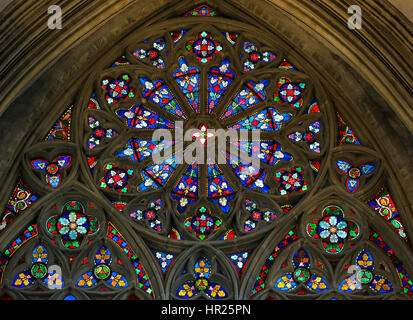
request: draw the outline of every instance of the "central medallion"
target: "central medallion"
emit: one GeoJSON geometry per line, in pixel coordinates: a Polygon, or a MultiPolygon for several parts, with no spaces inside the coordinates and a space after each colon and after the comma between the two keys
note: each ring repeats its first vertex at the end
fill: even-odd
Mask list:
{"type": "Polygon", "coordinates": [[[192,132],[192,138],[197,140],[201,145],[206,145],[208,139],[212,139],[215,138],[215,133],[211,131],[208,131],[208,129],[207,125],[204,124],[200,125],[198,130],[192,132]]]}

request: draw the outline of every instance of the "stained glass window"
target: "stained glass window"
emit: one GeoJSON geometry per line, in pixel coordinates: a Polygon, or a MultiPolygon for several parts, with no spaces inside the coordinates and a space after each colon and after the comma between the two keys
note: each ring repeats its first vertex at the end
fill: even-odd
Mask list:
{"type": "Polygon", "coordinates": [[[315,80],[320,77],[287,50],[286,45],[258,26],[248,25],[234,16],[205,4],[184,10],[178,16],[175,10],[166,23],[150,22],[139,40],[130,40],[118,56],[102,56],[100,66],[107,66],[93,73],[97,76],[78,89],[73,105],[61,106],[42,139],[26,147],[20,166],[21,171],[8,191],[10,195],[1,215],[0,234],[8,234],[8,242],[0,258],[1,285],[9,297],[30,299],[40,290],[46,298],[72,300],[89,298],[122,299],[132,298],[145,299],[297,299],[311,297],[322,299],[355,299],[371,296],[378,298],[413,297],[412,284],[401,249],[410,252],[409,230],[405,223],[406,209],[396,195],[397,183],[388,179],[384,157],[349,119],[354,118],[348,110],[326,98],[325,88],[315,80]],[[11,238],[9,230],[19,230],[11,238]]]}

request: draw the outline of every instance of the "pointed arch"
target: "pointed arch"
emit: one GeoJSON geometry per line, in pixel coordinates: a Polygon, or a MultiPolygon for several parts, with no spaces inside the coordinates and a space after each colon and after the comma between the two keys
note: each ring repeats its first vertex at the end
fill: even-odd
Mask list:
{"type": "MultiPolygon", "coordinates": [[[[343,15],[342,8],[304,1],[300,9],[292,0],[277,4],[261,1],[183,1],[177,4],[167,0],[159,0],[137,7],[135,1],[125,0],[116,4],[106,3],[108,16],[94,6],[73,7],[75,16],[89,12],[103,22],[100,28],[93,28],[89,38],[78,38],[71,30],[64,31],[74,49],[59,42],[60,36],[45,30],[45,38],[57,40],[53,53],[46,57],[51,47],[42,42],[37,43],[38,58],[21,51],[21,58],[5,75],[0,96],[6,96],[0,107],[0,127],[9,130],[0,139],[5,142],[5,155],[0,172],[4,177],[0,202],[4,207],[0,235],[2,290],[7,294],[12,277],[10,269],[32,244],[19,245],[37,237],[69,260],[64,276],[71,279],[64,295],[45,293],[51,298],[94,298],[96,293],[78,293],[70,259],[96,250],[97,243],[109,243],[108,250],[117,256],[125,253],[117,268],[106,265],[100,269],[124,276],[132,287],[125,290],[112,285],[110,298],[176,298],[173,281],[191,276],[177,272],[194,253],[216,258],[226,274],[224,289],[201,286],[209,280],[191,271],[201,297],[224,296],[243,299],[291,296],[269,290],[282,263],[276,259],[290,256],[302,245],[314,256],[333,266],[335,281],[343,274],[344,263],[336,260],[352,255],[354,250],[375,245],[384,250],[369,249],[381,258],[395,293],[407,298],[413,296],[408,273],[412,271],[413,259],[410,243],[412,228],[409,180],[409,153],[411,149],[411,118],[409,108],[408,68],[401,57],[409,46],[403,43],[401,25],[395,22],[393,8],[379,22],[372,18],[366,25],[376,23],[375,28],[353,33],[345,29],[343,15]],[[151,140],[152,129],[161,128],[173,131],[172,122],[182,120],[185,128],[230,128],[240,131],[251,129],[262,129],[260,144],[237,144],[240,150],[261,161],[259,167],[250,166],[234,155],[226,154],[226,163],[211,166],[193,162],[188,166],[181,166],[178,152],[159,164],[150,157],[165,146],[151,140]],[[389,33],[402,54],[396,56],[383,44],[368,46],[389,21],[396,27],[389,33]],[[319,16],[321,32],[309,23],[316,11],[319,16]],[[73,201],[82,205],[66,212],[62,211],[66,203],[73,201]],[[4,123],[10,119],[22,125],[11,127],[4,123]],[[51,69],[39,70],[48,61],[51,69]],[[33,63],[41,57],[45,58],[37,66],[33,63]],[[350,44],[347,38],[360,41],[350,44]],[[131,275],[138,281],[132,285],[131,275]]],[[[328,292],[320,293],[319,299],[359,297],[336,292],[333,285],[328,292]]],[[[366,12],[369,16],[379,6],[373,1],[365,1],[366,12]]],[[[73,22],[65,16],[74,29],[92,25],[83,20],[73,22]]],[[[18,289],[12,298],[30,298],[32,294],[18,289]]],[[[93,263],[85,263],[84,269],[96,270],[93,263]]],[[[28,22],[41,12],[26,17],[28,22]]]]}

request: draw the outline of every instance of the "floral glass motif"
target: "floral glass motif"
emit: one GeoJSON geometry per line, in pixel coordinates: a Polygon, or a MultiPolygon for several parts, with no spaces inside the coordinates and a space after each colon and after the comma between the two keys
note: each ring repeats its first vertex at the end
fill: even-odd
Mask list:
{"type": "Polygon", "coordinates": [[[53,216],[47,220],[47,229],[51,234],[60,236],[64,247],[71,249],[79,248],[82,243],[83,239],[87,236],[95,234],[99,229],[99,224],[98,219],[92,216],[86,216],[84,207],[79,201],[69,201],[62,206],[61,215],[53,216]]]}
{"type": "Polygon", "coordinates": [[[174,260],[176,256],[176,254],[162,252],[160,251],[153,251],[154,255],[160,266],[163,273],[164,274],[166,274],[171,264],[174,260]]]}
{"type": "Polygon", "coordinates": [[[257,226],[260,221],[262,221],[262,227],[276,219],[278,216],[276,212],[269,210],[263,212],[254,201],[247,199],[245,201],[245,207],[246,211],[250,214],[248,218],[244,221],[244,231],[246,232],[250,232],[256,229],[257,226]]]}
{"type": "Polygon", "coordinates": [[[133,175],[133,169],[127,168],[120,168],[112,163],[108,163],[104,165],[104,169],[105,177],[101,178],[100,183],[100,187],[109,190],[114,190],[120,193],[124,193],[129,192],[130,187],[129,186],[129,180],[133,175]]]}
{"type": "Polygon", "coordinates": [[[177,166],[177,162],[180,162],[180,157],[174,155],[159,163],[156,163],[142,170],[142,175],[143,181],[138,187],[138,191],[143,191],[147,190],[151,188],[154,189],[158,189],[162,187],[169,179],[172,174],[175,170],[177,166]]]}
{"type": "Polygon", "coordinates": [[[263,192],[268,193],[269,189],[268,185],[264,182],[265,180],[266,174],[264,170],[255,166],[251,163],[248,163],[233,155],[226,152],[226,157],[228,164],[229,164],[244,186],[250,189],[257,189],[263,192]]]}
{"type": "Polygon", "coordinates": [[[228,201],[234,197],[234,192],[231,186],[227,181],[221,170],[214,164],[210,164],[208,167],[208,197],[213,203],[218,203],[222,211],[226,213],[229,211],[228,201]]]}
{"type": "Polygon", "coordinates": [[[198,198],[198,164],[194,163],[190,165],[176,185],[172,193],[172,197],[177,200],[178,200],[178,204],[177,208],[180,213],[184,212],[186,208],[189,203],[194,203],[198,198]]]}
{"type": "Polygon", "coordinates": [[[144,49],[139,49],[133,52],[134,56],[140,59],[144,59],[146,58],[150,60],[153,66],[160,69],[164,69],[165,67],[165,63],[163,58],[161,52],[165,49],[166,43],[164,38],[159,38],[152,43],[151,48],[146,50],[144,49]]]}
{"type": "Polygon", "coordinates": [[[230,129],[247,130],[277,131],[281,129],[283,122],[289,121],[292,117],[292,115],[288,113],[279,114],[274,108],[268,107],[268,108],[244,119],[233,125],[229,127],[230,129]]]}
{"type": "Polygon", "coordinates": [[[219,67],[212,67],[209,71],[209,75],[208,82],[209,80],[208,93],[208,112],[211,113],[222,97],[232,82],[235,77],[235,73],[230,70],[230,64],[229,60],[224,59],[221,63],[219,67]]]}
{"type": "Polygon", "coordinates": [[[212,281],[211,277],[212,271],[210,264],[206,258],[202,258],[195,262],[194,269],[194,277],[193,281],[187,282],[181,285],[178,289],[176,293],[176,297],[183,299],[188,299],[194,297],[201,292],[207,295],[207,297],[214,299],[224,299],[228,298],[228,294],[225,288],[221,285],[217,283],[212,281]]]}
{"type": "Polygon", "coordinates": [[[151,228],[157,232],[161,232],[162,230],[162,226],[163,226],[162,222],[159,218],[159,214],[163,204],[161,199],[157,199],[155,200],[150,202],[147,208],[148,209],[142,210],[138,209],[131,212],[129,214],[130,217],[137,220],[138,221],[146,222],[149,226],[151,228]]]}
{"type": "Polygon", "coordinates": [[[45,174],[46,182],[53,188],[57,188],[60,186],[62,179],[61,174],[58,172],[70,165],[71,160],[71,156],[67,155],[59,156],[59,157],[55,159],[50,163],[48,161],[41,159],[37,159],[30,162],[33,168],[41,171],[45,171],[47,173],[45,174]]]}
{"type": "Polygon", "coordinates": [[[241,89],[237,94],[220,119],[224,119],[237,113],[241,111],[251,107],[261,101],[265,100],[266,96],[265,91],[264,93],[264,88],[268,86],[269,82],[268,80],[263,80],[263,81],[256,83],[252,81],[248,81],[241,89]]]}
{"type": "Polygon", "coordinates": [[[275,54],[269,51],[265,51],[260,53],[257,48],[254,44],[248,41],[244,41],[243,48],[244,52],[248,54],[248,59],[244,62],[243,66],[243,70],[246,71],[250,71],[256,68],[256,64],[260,62],[268,62],[272,61],[276,58],[275,54]]]}
{"type": "Polygon", "coordinates": [[[114,104],[123,99],[130,100],[135,96],[134,89],[130,88],[129,84],[131,80],[130,76],[127,74],[122,74],[119,79],[106,78],[101,82],[102,88],[106,90],[105,97],[108,104],[114,104]]]}
{"type": "Polygon", "coordinates": [[[218,218],[212,216],[208,208],[203,206],[198,209],[197,215],[193,217],[187,218],[184,223],[185,228],[189,231],[195,232],[196,237],[202,240],[207,239],[210,234],[215,230],[219,228],[222,224],[222,220],[218,218]]]}
{"type": "Polygon", "coordinates": [[[340,253],[343,249],[345,240],[352,240],[358,237],[360,232],[359,227],[355,222],[349,221],[344,219],[344,212],[340,207],[333,205],[329,205],[323,209],[320,220],[315,220],[309,223],[306,228],[309,235],[315,239],[321,239],[324,250],[328,253],[335,254],[340,253]]]}
{"type": "Polygon", "coordinates": [[[408,240],[404,226],[401,220],[400,215],[391,196],[386,187],[382,187],[381,189],[373,199],[368,202],[368,205],[394,229],[398,234],[401,238],[409,244],[409,240],[408,240]]]}
{"type": "Polygon", "coordinates": [[[161,80],[150,81],[150,80],[142,76],[139,80],[143,87],[143,96],[159,106],[170,112],[175,115],[184,119],[186,118],[184,114],[172,94],[169,90],[165,83],[161,80]]]}
{"type": "Polygon", "coordinates": [[[338,290],[344,292],[355,293],[364,286],[368,287],[376,293],[388,293],[394,291],[391,282],[384,277],[380,275],[374,273],[374,263],[373,256],[366,250],[362,250],[358,255],[355,261],[355,264],[358,268],[357,273],[345,278],[339,285],[338,290]]]}
{"type": "Polygon", "coordinates": [[[186,49],[190,52],[196,55],[197,59],[202,63],[206,63],[209,62],[214,54],[217,54],[223,50],[223,48],[219,42],[214,41],[209,33],[205,31],[203,31],[198,34],[197,40],[187,42],[186,49]]]}
{"type": "Polygon", "coordinates": [[[143,140],[132,138],[128,140],[128,141],[124,149],[119,150],[116,155],[121,158],[125,157],[130,159],[134,162],[139,162],[147,158],[159,153],[164,150],[172,146],[173,142],[169,141],[162,140],[164,141],[150,140],[143,140]]]}
{"type": "Polygon", "coordinates": [[[303,174],[303,167],[294,167],[289,171],[283,170],[277,171],[275,175],[275,179],[280,183],[278,191],[281,195],[289,195],[292,191],[301,192],[307,191],[309,185],[304,181],[303,174]]]}
{"type": "Polygon", "coordinates": [[[192,136],[192,138],[197,140],[201,145],[206,145],[208,140],[209,139],[213,139],[215,136],[214,132],[210,131],[208,131],[208,129],[207,125],[203,124],[199,126],[199,130],[193,131],[192,136]]]}
{"type": "Polygon", "coordinates": [[[348,192],[353,193],[359,188],[360,182],[360,177],[363,175],[369,176],[375,169],[375,166],[370,164],[365,164],[358,167],[353,166],[351,163],[343,160],[337,160],[337,167],[340,173],[348,176],[345,183],[346,188],[348,192]]]}
{"type": "Polygon", "coordinates": [[[302,95],[306,89],[306,84],[303,82],[299,82],[295,83],[287,78],[283,77],[278,80],[277,84],[279,89],[279,90],[274,96],[274,101],[278,103],[285,103],[289,104],[293,108],[299,108],[303,105],[303,100],[302,95]]]}
{"type": "Polygon", "coordinates": [[[292,262],[293,272],[281,276],[276,280],[275,287],[276,290],[285,291],[290,291],[296,289],[300,284],[304,284],[308,288],[316,292],[320,292],[327,291],[329,288],[326,279],[310,270],[310,258],[307,252],[301,247],[294,255],[292,262]]]}
{"type": "Polygon", "coordinates": [[[275,141],[238,141],[236,142],[231,142],[229,143],[235,146],[242,151],[247,153],[251,158],[251,156],[269,165],[276,165],[280,161],[289,161],[293,158],[291,154],[282,151],[281,145],[275,141]]]}
{"type": "Polygon", "coordinates": [[[236,269],[239,275],[240,276],[241,276],[247,265],[251,252],[252,254],[252,250],[246,250],[248,251],[237,252],[227,255],[227,256],[236,269]]]}
{"type": "Polygon", "coordinates": [[[133,105],[130,109],[126,110],[118,110],[116,113],[119,117],[124,118],[127,126],[131,128],[142,129],[165,129],[174,127],[173,123],[161,117],[152,111],[142,106],[138,105],[133,105]]]}
{"type": "Polygon", "coordinates": [[[320,131],[321,127],[321,122],[319,121],[315,121],[308,126],[308,130],[305,132],[299,132],[297,131],[290,134],[288,136],[289,139],[295,142],[298,142],[303,141],[307,143],[311,151],[317,153],[321,153],[321,145],[316,139],[316,137],[320,131]]]}
{"type": "Polygon", "coordinates": [[[33,284],[38,280],[43,282],[50,288],[61,289],[64,287],[64,283],[62,275],[58,274],[54,271],[49,272],[48,265],[48,253],[46,249],[43,245],[39,245],[34,248],[32,253],[31,262],[31,267],[17,274],[12,282],[13,287],[21,288],[25,288],[33,284]]]}
{"type": "Polygon", "coordinates": [[[83,288],[89,288],[94,286],[100,281],[104,281],[112,287],[120,288],[124,288],[128,287],[128,282],[125,276],[111,269],[112,258],[111,253],[108,248],[103,244],[97,251],[94,257],[94,265],[93,270],[82,274],[76,281],[76,287],[83,288]]]}
{"type": "Polygon", "coordinates": [[[106,138],[107,139],[111,139],[117,137],[119,134],[116,130],[112,129],[106,129],[102,127],[99,121],[92,117],[89,117],[88,124],[89,122],[89,126],[93,131],[93,133],[88,140],[88,147],[89,149],[93,149],[101,144],[102,140],[106,138]]]}
{"type": "MultiPolygon", "coordinates": [[[[238,25],[228,19],[212,18],[220,14],[203,4],[183,16],[153,28],[139,31],[148,40],[131,43],[124,42],[123,51],[108,60],[97,79],[88,79],[74,107],[66,108],[43,139],[33,148],[28,145],[16,167],[22,168],[30,190],[21,180],[14,190],[1,217],[0,231],[4,230],[20,213],[19,223],[34,217],[44,225],[37,234],[37,224],[31,225],[7,247],[0,257],[0,282],[5,290],[15,279],[17,287],[32,286],[28,290],[12,289],[25,298],[33,296],[72,299],[105,297],[158,298],[170,297],[181,299],[244,297],[249,293],[252,299],[293,298],[310,293],[321,294],[316,298],[351,298],[356,291],[351,288],[362,281],[372,289],[360,290],[360,294],[393,292],[390,299],[403,292],[413,298],[413,283],[402,262],[373,230],[369,240],[385,251],[382,257],[377,256],[377,269],[373,270],[373,259],[368,253],[359,258],[360,276],[343,282],[348,265],[342,263],[352,248],[360,248],[367,239],[363,232],[382,218],[398,233],[392,243],[400,242],[394,249],[409,243],[401,216],[386,188],[373,197],[364,189],[358,197],[374,210],[367,219],[333,205],[302,219],[307,204],[320,201],[336,189],[338,172],[329,179],[336,165],[350,193],[359,189],[371,173],[381,174],[390,166],[383,164],[379,173],[375,158],[369,167],[353,167],[344,153],[358,152],[361,158],[373,157],[368,145],[360,149],[360,141],[332,104],[326,103],[318,82],[305,75],[305,63],[278,55],[279,47],[265,47],[272,37],[261,35],[254,23],[238,25]],[[248,141],[246,136],[228,141],[226,145],[231,151],[218,147],[218,155],[207,155],[208,161],[181,162],[183,155],[176,144],[180,129],[189,129],[188,143],[210,147],[216,143],[215,129],[244,130],[249,139],[252,130],[260,130],[263,138],[248,141]],[[94,217],[77,201],[61,202],[71,207],[64,209],[49,205],[47,201],[63,181],[72,195],[81,192],[83,199],[94,183],[98,188],[93,192],[93,202],[101,201],[103,211],[94,217]],[[58,263],[65,255],[65,285],[74,284],[78,293],[36,292],[52,282],[59,285],[55,275],[44,274],[48,262],[58,263]],[[26,243],[32,238],[35,246],[45,239],[45,230],[52,247],[37,246],[37,260],[27,259],[35,247],[26,243]],[[217,249],[212,262],[197,255],[202,247],[217,249]],[[176,137],[156,140],[150,136],[158,129],[164,129],[176,137]],[[279,221],[298,222],[288,233],[279,234],[279,221]],[[173,264],[177,256],[188,257],[192,263],[183,270],[183,261],[173,264]],[[310,267],[310,255],[313,250],[324,255],[310,267]],[[293,262],[277,261],[286,254],[293,256],[293,262]],[[252,165],[239,156],[239,151],[256,162],[252,165]],[[297,229],[308,231],[293,249],[291,244],[304,234],[297,229]],[[142,263],[129,244],[128,240],[143,258],[142,263]],[[143,290],[139,294],[130,296],[132,288],[143,290]],[[125,234],[121,235],[110,221],[114,221],[125,234]],[[224,153],[225,162],[212,161],[224,153]],[[57,155],[70,158],[60,164],[57,155]],[[329,161],[336,153],[342,155],[334,162],[329,161]],[[42,186],[31,171],[44,180],[42,186]],[[99,217],[105,217],[106,233],[99,217]],[[29,252],[13,256],[21,248],[29,252]],[[115,251],[127,255],[115,259],[115,251]],[[224,281],[224,273],[230,271],[231,277],[224,281]],[[8,264],[17,268],[5,273],[8,264]],[[97,251],[93,260],[85,255],[97,251]],[[163,154],[161,161],[150,157],[163,154]],[[37,189],[44,199],[38,202],[37,189]],[[72,115],[76,123],[71,131],[72,115]],[[128,277],[136,272],[136,280],[128,277]],[[339,283],[342,293],[337,293],[339,283]]],[[[19,225],[2,234],[6,239],[19,225]]],[[[391,190],[401,190],[392,179],[391,190]]],[[[183,10],[181,6],[167,9],[176,12],[183,10]]],[[[354,120],[358,114],[346,114],[354,120]]]]}
{"type": "Polygon", "coordinates": [[[179,69],[175,71],[173,75],[189,103],[196,113],[199,113],[199,76],[200,70],[195,67],[189,66],[186,60],[181,56],[178,61],[179,61],[179,69]]]}

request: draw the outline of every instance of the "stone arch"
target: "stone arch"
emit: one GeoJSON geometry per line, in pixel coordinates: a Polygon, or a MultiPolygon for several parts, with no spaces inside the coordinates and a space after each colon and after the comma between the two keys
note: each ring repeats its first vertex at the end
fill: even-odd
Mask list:
{"type": "MultiPolygon", "coordinates": [[[[86,105],[89,98],[86,93],[91,90],[92,80],[100,76],[100,70],[109,65],[133,39],[141,39],[146,22],[158,23],[161,28],[168,26],[161,21],[171,15],[180,16],[190,7],[206,3],[233,19],[247,21],[271,34],[268,39],[274,42],[279,42],[281,50],[287,52],[297,64],[297,68],[305,71],[312,76],[318,97],[325,105],[339,111],[356,132],[361,144],[373,152],[382,164],[383,174],[377,174],[377,182],[387,185],[400,213],[407,232],[412,231],[410,190],[408,182],[411,176],[410,164],[412,119],[408,109],[412,94],[409,89],[408,44],[404,43],[404,26],[411,29],[411,24],[406,21],[397,21],[395,9],[386,4],[379,5],[371,1],[364,1],[363,6],[367,15],[364,30],[352,33],[346,29],[346,13],[339,5],[327,6],[306,1],[299,8],[291,2],[285,2],[279,7],[272,3],[244,0],[237,3],[238,8],[234,10],[234,2],[203,1],[175,3],[171,1],[156,1],[137,7],[133,0],[107,4],[106,14],[96,9],[98,4],[83,6],[74,1],[64,18],[72,28],[63,29],[60,34],[44,29],[28,38],[42,40],[34,47],[31,54],[12,46],[7,52],[10,56],[4,69],[5,79],[0,88],[4,98],[0,108],[3,113],[0,123],[5,155],[1,162],[4,180],[2,202],[5,206],[23,167],[20,163],[25,149],[46,135],[52,125],[69,104],[86,105]],[[74,17],[88,14],[95,15],[96,21],[102,21],[100,26],[93,26],[93,32],[79,36],[84,29],[92,27],[92,23],[74,17]],[[309,22],[318,12],[318,27],[309,22]],[[10,121],[24,123],[23,127],[18,126],[10,127],[10,121]],[[376,12],[383,13],[380,21],[373,16],[376,12]],[[390,31],[386,26],[386,22],[396,26],[390,31]],[[88,84],[79,92],[79,82],[88,84]],[[66,35],[71,41],[61,41],[66,35]],[[391,52],[397,47],[399,54],[391,52]],[[37,127],[36,131],[30,130],[33,126],[37,127]],[[43,69],[46,63],[51,67],[43,69]]],[[[381,235],[400,256],[405,254],[403,263],[407,270],[411,270],[413,261],[410,249],[388,229],[381,235]]],[[[5,249],[28,222],[25,216],[16,217],[21,223],[13,223],[0,236],[1,250],[5,249]]],[[[233,240],[231,244],[210,242],[228,254],[232,246],[243,250],[251,244],[257,245],[258,241],[251,238],[233,240]]],[[[170,251],[178,253],[183,248],[179,245],[148,234],[148,243],[158,248],[165,244],[170,251]]],[[[27,24],[42,13],[41,8],[25,18],[27,24]]],[[[364,189],[365,199],[373,198],[377,190],[364,189]]],[[[244,277],[249,283],[254,275],[250,268],[245,271],[244,277]]],[[[127,225],[127,229],[134,240],[137,227],[127,225]]],[[[330,147],[350,151],[351,147],[336,147],[331,137],[330,147]]],[[[36,216],[35,207],[25,212],[32,217],[36,216]]],[[[336,138],[337,132],[330,125],[329,134],[336,138]]],[[[241,28],[242,22],[231,22],[233,27],[241,28]]],[[[26,7],[16,5],[15,15],[26,7]]],[[[126,224],[124,217],[119,217],[117,222],[122,225],[126,224]]],[[[337,121],[331,110],[328,116],[331,121],[337,121]]],[[[88,170],[84,161],[80,165],[83,171],[88,170]]],[[[72,130],[77,130],[78,123],[74,121],[72,130]]],[[[242,292],[241,296],[247,299],[248,292],[242,292]]],[[[386,225],[382,221],[372,225],[386,225]]],[[[24,33],[31,30],[22,26],[24,33]]],[[[75,118],[81,114],[75,109],[75,118]]],[[[154,262],[146,252],[148,261],[154,262]]],[[[277,238],[282,237],[279,228],[277,238]]],[[[175,21],[182,22],[183,16],[175,21]]],[[[327,175],[324,170],[320,175],[327,175]]],[[[183,241],[184,246],[190,244],[183,241]]]]}

